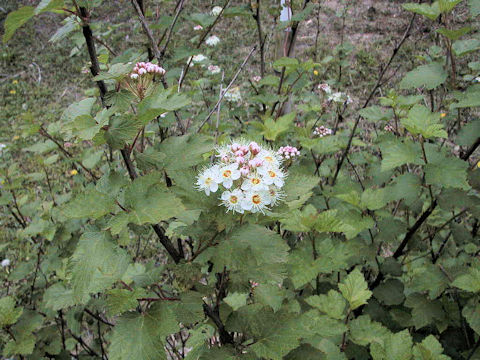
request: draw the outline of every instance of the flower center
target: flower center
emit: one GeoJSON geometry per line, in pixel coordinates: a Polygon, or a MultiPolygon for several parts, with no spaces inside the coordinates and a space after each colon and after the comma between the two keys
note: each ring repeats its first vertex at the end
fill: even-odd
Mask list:
{"type": "Polygon", "coordinates": [[[227,170],[223,172],[223,176],[227,178],[231,176],[232,173],[231,170],[227,170]]]}
{"type": "Polygon", "coordinates": [[[252,202],[256,205],[260,204],[261,203],[261,199],[260,195],[254,195],[252,198],[252,202]]]}
{"type": "Polygon", "coordinates": [[[233,204],[235,204],[239,201],[238,200],[237,196],[232,195],[230,198],[230,202],[233,204]]]}
{"type": "Polygon", "coordinates": [[[210,185],[213,179],[209,177],[205,179],[205,183],[206,185],[210,185]]]}
{"type": "Polygon", "coordinates": [[[251,182],[255,185],[259,184],[260,183],[260,179],[258,178],[252,178],[251,182]]]}
{"type": "Polygon", "coordinates": [[[270,170],[268,172],[271,178],[272,178],[276,177],[276,173],[270,170]]]}
{"type": "Polygon", "coordinates": [[[273,158],[270,156],[266,156],[264,159],[266,160],[264,161],[271,162],[273,161],[273,158]]]}
{"type": "Polygon", "coordinates": [[[276,194],[274,190],[272,188],[269,192],[271,196],[275,196],[276,194]]]}

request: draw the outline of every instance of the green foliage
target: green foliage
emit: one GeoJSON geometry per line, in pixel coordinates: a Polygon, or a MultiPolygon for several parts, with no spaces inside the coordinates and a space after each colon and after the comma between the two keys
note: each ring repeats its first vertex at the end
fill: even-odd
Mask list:
{"type": "MultiPolygon", "coordinates": [[[[7,5],[1,59],[3,92],[0,153],[0,348],[3,358],[46,359],[224,360],[363,359],[414,360],[478,359],[480,330],[479,218],[480,214],[478,150],[480,91],[479,78],[478,1],[441,0],[401,4],[388,2],[388,10],[398,28],[388,18],[375,20],[386,4],[345,3],[334,12],[322,2],[293,3],[291,21],[278,21],[281,7],[273,2],[228,3],[219,18],[206,2],[161,2],[160,10],[145,0],[139,23],[136,8],[99,0],[41,0],[32,6],[7,5]],[[226,213],[217,190],[208,197],[197,186],[197,174],[216,160],[215,149],[240,139],[273,149],[294,145],[301,153],[281,161],[286,177],[277,202],[260,212],[226,213]],[[364,23],[364,12],[373,29],[380,26],[386,34],[350,43],[364,23]],[[167,72],[133,75],[135,63],[149,59],[167,72]],[[296,37],[295,56],[288,56],[288,27],[296,37]],[[213,34],[221,38],[216,47],[204,43],[213,34]],[[303,33],[315,35],[315,48],[312,43],[303,33]],[[188,57],[204,55],[200,63],[188,57]],[[402,39],[401,25],[408,30],[402,39]]],[[[249,172],[257,171],[246,154],[249,172]]]]}

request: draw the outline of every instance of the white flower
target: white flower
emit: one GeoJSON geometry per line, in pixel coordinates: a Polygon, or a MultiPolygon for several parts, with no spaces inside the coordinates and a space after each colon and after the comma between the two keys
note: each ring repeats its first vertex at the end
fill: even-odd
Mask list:
{"type": "Polygon", "coordinates": [[[251,174],[246,178],[242,184],[241,189],[245,191],[264,191],[268,190],[268,185],[260,174],[252,173],[254,174],[251,174]]]}
{"type": "Polygon", "coordinates": [[[274,206],[278,204],[279,202],[283,200],[285,196],[283,192],[274,186],[270,186],[268,191],[269,195],[269,205],[274,206]]]}
{"type": "Polygon", "coordinates": [[[235,87],[231,87],[225,94],[224,97],[227,101],[234,102],[240,102],[242,98],[241,99],[241,95],[240,88],[237,86],[233,86],[235,87]]]}
{"type": "Polygon", "coordinates": [[[207,57],[202,54],[199,54],[192,57],[189,57],[189,60],[188,58],[187,63],[190,63],[190,66],[193,66],[195,64],[200,63],[208,59],[207,58],[207,57]]]}
{"type": "Polygon", "coordinates": [[[284,183],[284,179],[285,175],[280,169],[272,167],[268,169],[264,168],[259,168],[258,173],[262,176],[263,180],[266,185],[271,185],[273,184],[278,187],[283,187],[284,183]]]}
{"type": "Polygon", "coordinates": [[[270,197],[268,191],[250,191],[245,193],[245,197],[242,201],[241,205],[244,210],[250,211],[253,213],[260,212],[264,213],[264,210],[268,209],[268,205],[270,202],[270,197]]]}
{"type": "Polygon", "coordinates": [[[329,85],[325,83],[318,85],[318,89],[322,90],[323,91],[327,94],[331,94],[332,91],[329,85]]]}
{"type": "Polygon", "coordinates": [[[480,83],[480,76],[479,76],[475,78],[474,81],[478,83],[480,83]]]}
{"type": "Polygon", "coordinates": [[[194,31],[198,31],[203,30],[203,26],[199,25],[197,25],[193,27],[193,29],[194,31]]]}
{"type": "Polygon", "coordinates": [[[209,64],[208,69],[211,74],[215,74],[220,73],[221,70],[219,66],[215,65],[210,65],[209,64]]]}
{"type": "Polygon", "coordinates": [[[340,92],[336,92],[329,96],[328,99],[330,101],[343,103],[344,102],[342,98],[343,98],[343,94],[340,92]]]}
{"type": "Polygon", "coordinates": [[[218,186],[222,181],[218,166],[214,166],[214,167],[207,169],[202,173],[198,177],[196,185],[198,190],[202,190],[205,191],[206,195],[210,195],[210,191],[214,193],[218,190],[218,186]]]}
{"type": "Polygon", "coordinates": [[[258,154],[257,158],[258,158],[263,161],[264,165],[269,168],[279,167],[281,160],[277,154],[272,151],[268,150],[263,150],[258,154]]]}
{"type": "Polygon", "coordinates": [[[223,205],[227,208],[227,212],[231,210],[234,212],[244,213],[244,209],[243,209],[241,204],[244,199],[244,195],[242,191],[239,189],[235,189],[232,191],[226,191],[222,193],[221,198],[222,201],[221,205],[223,205]]]}
{"type": "Polygon", "coordinates": [[[220,169],[221,178],[223,186],[228,189],[233,185],[233,181],[239,179],[241,175],[237,164],[233,164],[224,167],[220,169]]]}
{"type": "Polygon", "coordinates": [[[7,259],[3,259],[1,262],[1,266],[3,267],[7,267],[10,266],[11,263],[9,259],[5,258],[7,259]]]}
{"type": "Polygon", "coordinates": [[[213,36],[208,37],[205,42],[207,45],[212,46],[216,46],[220,41],[220,40],[217,36],[213,35],[213,36]]]}
{"type": "Polygon", "coordinates": [[[217,16],[222,12],[223,8],[219,6],[215,6],[211,11],[211,15],[216,16],[217,16]]]}
{"type": "Polygon", "coordinates": [[[2,151],[5,147],[6,149],[7,145],[2,143],[0,143],[0,151],[2,151]]]}

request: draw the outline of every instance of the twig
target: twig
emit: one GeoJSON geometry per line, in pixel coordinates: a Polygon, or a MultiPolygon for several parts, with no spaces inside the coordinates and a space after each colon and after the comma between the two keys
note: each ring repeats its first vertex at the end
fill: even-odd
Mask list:
{"type": "MultiPolygon", "coordinates": [[[[364,104],[362,107],[362,109],[367,107],[373,96],[377,90],[379,88],[384,75],[403,44],[408,37],[411,29],[413,25],[416,14],[413,14],[409,23],[409,24],[400,41],[395,47],[389,60],[383,68],[375,85],[371,91],[364,104]]],[[[335,185],[339,172],[348,153],[352,144],[353,138],[362,115],[359,115],[356,119],[353,127],[346,147],[337,165],[335,173],[331,185],[335,185]]]]}
{"type": "Polygon", "coordinates": [[[172,36],[173,30],[181,12],[183,11],[184,7],[184,1],[186,0],[180,0],[175,16],[168,30],[168,34],[164,45],[160,51],[159,57],[161,57],[157,60],[160,62],[163,58],[172,36]]]}
{"type": "Polygon", "coordinates": [[[229,84],[223,92],[220,97],[216,104],[205,119],[201,124],[197,132],[198,133],[210,118],[220,104],[223,99],[225,95],[233,84],[244,67],[253,53],[256,49],[256,46],[254,46],[241,65],[232,79],[229,84]]]}

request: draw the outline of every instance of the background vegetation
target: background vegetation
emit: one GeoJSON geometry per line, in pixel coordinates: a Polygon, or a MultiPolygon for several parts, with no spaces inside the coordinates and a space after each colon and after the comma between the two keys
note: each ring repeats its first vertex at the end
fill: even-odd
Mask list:
{"type": "Polygon", "coordinates": [[[0,182],[0,261],[0,347],[4,358],[25,359],[401,359],[480,359],[479,133],[480,79],[479,0],[441,0],[413,3],[398,1],[293,1],[291,22],[279,22],[280,4],[264,1],[163,1],[41,0],[3,3],[0,7],[3,30],[1,57],[0,182]],[[264,214],[226,214],[215,195],[208,197],[194,188],[198,172],[210,163],[215,146],[242,137],[276,149],[286,145],[296,146],[302,155],[286,163],[285,201],[264,214]],[[151,60],[168,71],[151,84],[147,96],[135,97],[126,85],[135,62],[151,60]],[[207,45],[205,40],[214,34],[221,39],[217,46],[207,45]],[[332,134],[320,137],[315,127],[331,128],[332,134]],[[206,58],[199,63],[189,57],[201,54],[206,58]],[[221,68],[213,75],[211,65],[221,68]]]}

